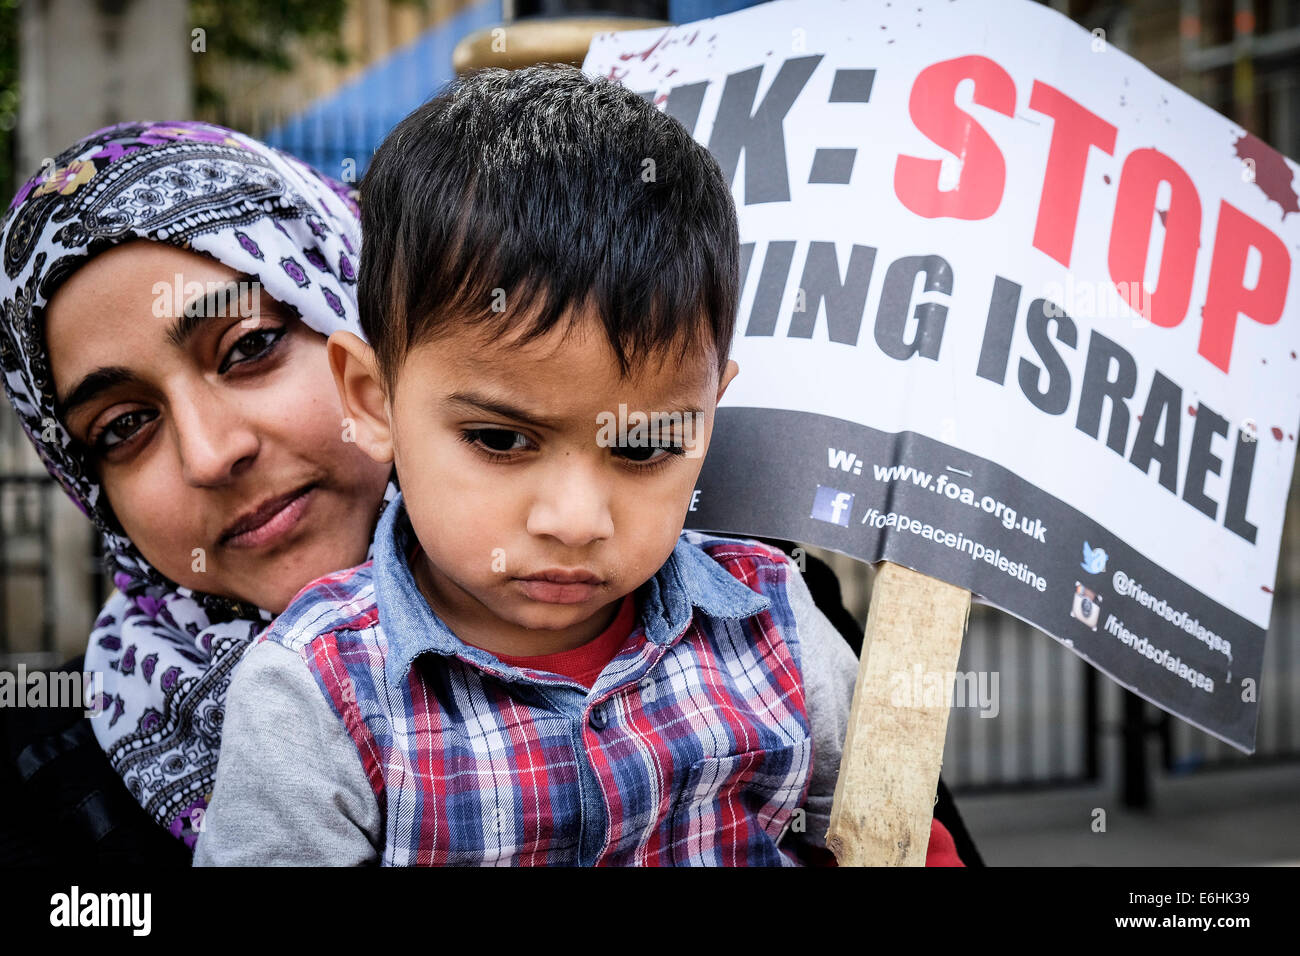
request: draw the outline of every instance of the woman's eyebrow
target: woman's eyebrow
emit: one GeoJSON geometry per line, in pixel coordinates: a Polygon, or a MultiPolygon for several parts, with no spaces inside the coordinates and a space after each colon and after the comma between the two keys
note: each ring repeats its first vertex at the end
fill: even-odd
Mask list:
{"type": "MultiPolygon", "coordinates": [[[[238,316],[242,293],[246,284],[254,284],[260,289],[260,282],[255,276],[244,274],[228,282],[212,287],[183,306],[175,322],[167,331],[168,340],[177,347],[183,347],[207,319],[222,317],[238,316]]],[[[255,301],[254,316],[239,316],[243,318],[252,318],[260,314],[261,307],[260,296],[255,301]]]]}
{"type": "Polygon", "coordinates": [[[136,377],[132,371],[124,367],[110,366],[101,368],[85,376],[62,398],[56,397],[56,412],[59,418],[66,421],[68,413],[79,406],[86,403],[105,390],[129,382],[134,381],[136,377]]]}

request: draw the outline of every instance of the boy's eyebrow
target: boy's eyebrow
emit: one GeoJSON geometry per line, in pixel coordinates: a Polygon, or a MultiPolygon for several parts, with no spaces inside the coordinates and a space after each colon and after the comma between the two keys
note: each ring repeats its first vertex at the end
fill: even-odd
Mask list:
{"type": "Polygon", "coordinates": [[[457,405],[488,412],[502,417],[511,419],[540,428],[555,428],[555,421],[525,410],[493,397],[472,392],[458,391],[451,394],[444,399],[444,404],[457,405]]]}
{"type": "MultiPolygon", "coordinates": [[[[527,411],[502,400],[472,392],[458,391],[446,397],[443,404],[456,405],[488,412],[540,428],[556,428],[557,424],[555,420],[527,411]]],[[[704,410],[692,404],[654,410],[656,415],[676,415],[685,416],[702,414],[704,410]]],[[[611,409],[611,414],[617,414],[617,410],[611,409]]]]}
{"type": "Polygon", "coordinates": [[[658,414],[665,415],[696,415],[703,414],[704,409],[696,405],[690,404],[671,407],[657,411],[658,414]]]}

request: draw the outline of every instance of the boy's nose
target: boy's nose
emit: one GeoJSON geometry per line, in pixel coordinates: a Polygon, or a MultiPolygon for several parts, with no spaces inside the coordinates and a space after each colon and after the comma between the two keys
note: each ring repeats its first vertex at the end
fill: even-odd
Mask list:
{"type": "Polygon", "coordinates": [[[568,547],[581,547],[595,541],[611,537],[614,529],[607,488],[599,481],[580,467],[565,468],[562,473],[554,473],[542,482],[529,511],[527,530],[532,535],[553,537],[568,547]]]}

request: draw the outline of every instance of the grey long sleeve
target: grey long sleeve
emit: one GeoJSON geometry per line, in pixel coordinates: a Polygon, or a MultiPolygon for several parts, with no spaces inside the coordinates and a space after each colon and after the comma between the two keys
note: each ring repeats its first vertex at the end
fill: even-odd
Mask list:
{"type": "Polygon", "coordinates": [[[858,671],[858,659],[841,634],[816,606],[801,573],[791,564],[787,587],[800,641],[800,659],[807,712],[813,739],[813,767],[806,804],[807,828],[803,841],[824,849],[834,794],[858,671]]]}
{"type": "Polygon", "coordinates": [[[213,797],[196,844],[194,865],[353,865],[377,862],[385,841],[378,804],[352,740],[298,654],[269,640],[252,646],[238,666],[229,690],[213,797]]]}

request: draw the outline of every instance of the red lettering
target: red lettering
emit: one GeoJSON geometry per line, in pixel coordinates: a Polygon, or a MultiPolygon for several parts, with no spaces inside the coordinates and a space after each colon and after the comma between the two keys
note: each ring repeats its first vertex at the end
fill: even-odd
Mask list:
{"type": "Polygon", "coordinates": [[[1184,320],[1189,304],[1199,243],[1201,215],[1199,196],[1190,177],[1173,159],[1155,149],[1145,148],[1133,151],[1126,160],[1121,173],[1110,237],[1108,264],[1112,280],[1130,305],[1158,327],[1175,327],[1184,320]],[[1155,290],[1148,296],[1143,294],[1143,282],[1158,188],[1161,182],[1168,182],[1171,188],[1170,206],[1164,216],[1165,232],[1155,290]]]}
{"type": "Polygon", "coordinates": [[[1089,150],[1094,145],[1109,155],[1113,153],[1117,129],[1051,86],[1036,80],[1031,91],[1030,108],[1053,117],[1054,124],[1033,241],[1033,245],[1067,267],[1070,261],[1089,150]]]}
{"type": "Polygon", "coordinates": [[[938,187],[942,161],[901,155],[896,162],[894,189],[901,203],[913,213],[927,218],[984,219],[994,214],[1001,203],[1006,177],[1005,160],[991,136],[967,113],[955,106],[955,89],[965,79],[974,79],[973,102],[1011,117],[1014,113],[1016,96],[1014,82],[1006,71],[986,57],[972,55],[934,64],[920,72],[910,92],[909,112],[916,129],[963,162],[957,187],[943,192],[938,187]]]}
{"type": "Polygon", "coordinates": [[[1228,372],[1238,316],[1242,314],[1262,325],[1275,324],[1281,317],[1289,284],[1292,260],[1285,244],[1273,231],[1221,200],[1214,250],[1211,263],[1198,352],[1224,372],[1228,372]],[[1258,279],[1251,289],[1244,286],[1248,253],[1251,248],[1257,249],[1261,257],[1258,279]]]}

